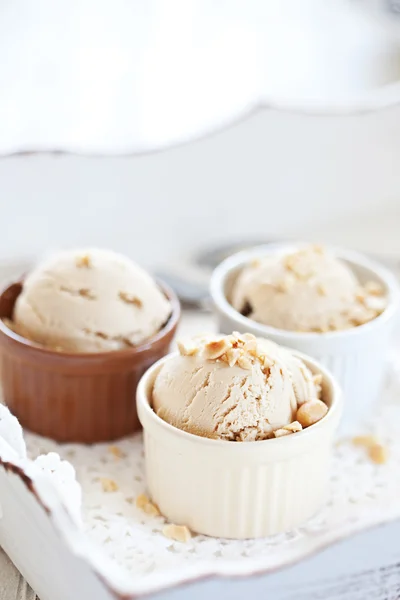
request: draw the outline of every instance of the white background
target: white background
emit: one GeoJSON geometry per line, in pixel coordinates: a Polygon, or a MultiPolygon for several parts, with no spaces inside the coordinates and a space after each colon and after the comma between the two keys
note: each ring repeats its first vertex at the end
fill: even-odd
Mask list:
{"type": "Polygon", "coordinates": [[[49,249],[79,245],[102,245],[127,253],[145,265],[159,265],[168,262],[183,262],[196,249],[218,241],[233,241],[252,236],[274,238],[288,235],[336,242],[389,254],[400,253],[398,229],[400,222],[400,107],[381,112],[349,117],[314,117],[274,111],[264,111],[221,133],[179,148],[134,158],[87,158],[61,155],[17,156],[0,160],[1,224],[0,257],[38,256],[49,249]]]}

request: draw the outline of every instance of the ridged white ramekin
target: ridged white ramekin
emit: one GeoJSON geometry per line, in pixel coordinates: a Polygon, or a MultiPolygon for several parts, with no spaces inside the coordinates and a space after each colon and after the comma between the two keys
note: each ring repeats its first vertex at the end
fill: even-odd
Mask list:
{"type": "Polygon", "coordinates": [[[161,367],[172,355],[159,361],[148,370],[140,381],[137,392],[137,406],[139,418],[143,426],[147,483],[150,495],[167,519],[176,524],[186,525],[195,532],[213,536],[240,539],[266,536],[293,529],[315,514],[325,501],[332,440],[340,418],[342,401],[340,388],[329,372],[316,362],[296,352],[314,373],[322,373],[323,398],[330,407],[328,413],[321,421],[298,433],[270,440],[249,442],[234,442],[204,438],[185,432],[170,425],[157,416],[151,406],[154,381],[161,367]]]}
{"type": "Polygon", "coordinates": [[[261,246],[235,254],[224,261],[215,269],[211,280],[210,289],[218,321],[219,329],[223,334],[235,331],[252,333],[257,336],[270,339],[279,344],[295,349],[313,357],[329,369],[339,381],[344,394],[345,405],[342,423],[343,429],[350,431],[367,415],[377,397],[382,380],[389,343],[398,312],[399,300],[399,287],[395,277],[388,270],[364,256],[352,251],[330,248],[331,252],[349,266],[362,283],[372,279],[383,285],[388,299],[387,307],[381,315],[368,323],[348,330],[324,333],[300,333],[278,329],[258,323],[242,315],[232,307],[228,299],[233,283],[242,269],[255,258],[295,251],[305,245],[285,243],[261,246]]]}

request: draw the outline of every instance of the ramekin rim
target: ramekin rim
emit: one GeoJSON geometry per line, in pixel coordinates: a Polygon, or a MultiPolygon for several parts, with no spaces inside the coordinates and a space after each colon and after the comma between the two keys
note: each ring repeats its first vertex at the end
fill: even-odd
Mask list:
{"type": "Polygon", "coordinates": [[[324,247],[335,255],[355,265],[368,269],[384,282],[388,290],[388,304],[382,313],[370,321],[350,329],[320,333],[316,332],[299,332],[281,329],[260,323],[242,315],[230,304],[224,292],[224,283],[228,275],[234,269],[245,265],[253,258],[264,256],[275,253],[286,248],[295,250],[311,244],[306,242],[280,242],[260,245],[236,253],[223,260],[213,271],[210,281],[210,294],[214,303],[231,321],[239,323],[243,328],[250,327],[258,330],[260,336],[277,336],[287,340],[290,346],[290,340],[299,341],[303,340],[334,339],[365,334],[367,330],[385,322],[393,317],[398,309],[400,297],[400,287],[394,275],[385,267],[378,262],[359,252],[325,244],[324,247]]]}
{"type": "MultiPolygon", "coordinates": [[[[172,310],[167,322],[163,326],[156,334],[138,345],[123,349],[94,352],[71,352],[57,351],[38,344],[20,335],[7,326],[2,317],[0,319],[0,333],[17,344],[28,349],[33,352],[37,352],[38,355],[58,357],[67,361],[78,358],[89,362],[101,359],[114,358],[118,357],[122,359],[132,356],[139,356],[147,351],[152,349],[155,344],[163,339],[174,330],[179,321],[181,313],[181,306],[177,295],[171,287],[163,281],[157,278],[156,281],[157,285],[167,298],[170,303],[172,310]]],[[[0,292],[1,295],[12,286],[21,282],[15,281],[7,283],[0,292]]]]}
{"type": "MultiPolygon", "coordinates": [[[[140,421],[140,412],[142,408],[148,417],[154,421],[157,425],[176,437],[180,437],[184,440],[212,447],[235,448],[245,448],[249,450],[256,447],[261,448],[260,444],[264,445],[267,443],[275,448],[287,442],[286,436],[279,438],[272,438],[265,440],[261,440],[238,443],[234,443],[224,440],[208,438],[196,435],[182,430],[168,423],[159,417],[151,406],[145,389],[147,384],[148,379],[152,377],[155,371],[159,370],[165,362],[179,354],[178,352],[172,352],[155,362],[143,375],[138,383],[136,395],[137,410],[140,421]]],[[[311,357],[303,353],[293,349],[289,349],[294,355],[309,364],[316,370],[323,375],[323,378],[328,381],[332,392],[331,405],[326,415],[318,422],[301,431],[290,435],[290,440],[304,440],[306,436],[309,437],[322,429],[335,418],[340,418],[343,406],[343,393],[335,377],[320,363],[311,357]]],[[[146,426],[141,422],[144,431],[146,431],[146,426]]]]}

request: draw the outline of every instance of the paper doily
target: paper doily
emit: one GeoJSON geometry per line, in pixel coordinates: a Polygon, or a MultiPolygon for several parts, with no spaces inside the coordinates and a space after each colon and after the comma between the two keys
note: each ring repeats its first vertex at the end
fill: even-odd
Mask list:
{"type": "Polygon", "coordinates": [[[97,545],[101,545],[108,557],[145,586],[157,581],[159,585],[176,583],[192,576],[215,572],[244,574],[277,568],[305,556],[319,548],[358,531],[400,517],[400,470],[398,466],[400,462],[400,356],[393,355],[381,405],[362,433],[375,433],[389,452],[388,462],[378,466],[369,460],[364,449],[356,447],[349,441],[340,441],[335,445],[330,486],[330,496],[325,508],[313,519],[300,528],[289,533],[262,539],[240,541],[219,539],[196,535],[187,543],[174,542],[162,535],[165,519],[148,515],[135,506],[135,498],[146,491],[141,433],[116,443],[95,445],[91,447],[74,444],[62,446],[32,434],[25,435],[29,457],[34,458],[43,453],[55,452],[73,464],[83,491],[83,527],[87,534],[97,545]],[[110,480],[115,483],[112,491],[104,491],[104,483],[110,480]]]}

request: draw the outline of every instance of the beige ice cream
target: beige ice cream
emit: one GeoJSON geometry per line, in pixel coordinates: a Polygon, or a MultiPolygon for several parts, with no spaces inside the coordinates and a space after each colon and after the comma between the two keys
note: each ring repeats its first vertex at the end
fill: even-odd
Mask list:
{"type": "Polygon", "coordinates": [[[171,311],[170,303],[147,273],[126,257],[110,251],[94,249],[70,251],[58,254],[37,267],[25,280],[22,291],[16,302],[13,317],[13,327],[23,336],[47,347],[70,352],[92,352],[122,349],[139,344],[154,335],[169,318],[171,311]]]}
{"type": "Polygon", "coordinates": [[[296,421],[297,412],[300,407],[310,401],[315,401],[327,408],[318,398],[320,390],[319,381],[297,357],[273,343],[265,340],[258,340],[250,334],[234,334],[228,336],[194,340],[179,344],[180,354],[166,361],[156,378],[153,391],[153,408],[161,418],[176,427],[200,436],[236,441],[246,441],[261,440],[280,435],[285,435],[303,428],[296,421]]]}
{"type": "Polygon", "coordinates": [[[348,266],[321,247],[309,246],[296,252],[283,255],[268,256],[255,261],[243,269],[234,285],[230,299],[234,308],[255,321],[280,329],[303,332],[324,332],[347,329],[363,324],[375,318],[384,310],[386,303],[383,290],[377,283],[369,283],[362,286],[348,266]]]}

